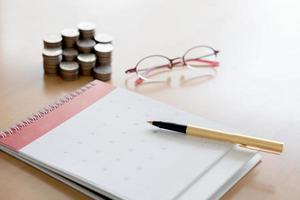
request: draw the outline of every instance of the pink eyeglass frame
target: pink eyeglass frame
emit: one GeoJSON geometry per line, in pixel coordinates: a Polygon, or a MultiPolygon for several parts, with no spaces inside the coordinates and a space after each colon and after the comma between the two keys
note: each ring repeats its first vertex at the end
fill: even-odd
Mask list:
{"type": "Polygon", "coordinates": [[[160,81],[153,80],[145,77],[138,72],[142,71],[146,71],[142,74],[146,75],[155,70],[165,68],[171,69],[177,65],[182,64],[184,64],[180,66],[188,66],[186,63],[190,61],[194,61],[204,63],[203,67],[218,67],[220,62],[216,61],[212,61],[203,59],[201,59],[212,55],[217,56],[219,52],[219,51],[212,48],[212,47],[204,45],[199,45],[191,48],[187,50],[185,54],[181,57],[177,57],[171,59],[163,55],[152,55],[145,57],[138,61],[136,65],[132,68],[126,70],[125,73],[127,74],[136,72],[138,79],[134,81],[136,86],[142,83],[146,80],[150,80],[152,82],[162,82],[160,81]],[[152,67],[146,70],[138,70],[139,64],[146,59],[150,58],[152,57],[162,57],[168,60],[169,60],[169,64],[157,66],[152,67]],[[190,51],[197,48],[201,48],[202,47],[211,49],[213,53],[208,55],[203,56],[198,58],[194,58],[186,60],[185,57],[190,51]]]}

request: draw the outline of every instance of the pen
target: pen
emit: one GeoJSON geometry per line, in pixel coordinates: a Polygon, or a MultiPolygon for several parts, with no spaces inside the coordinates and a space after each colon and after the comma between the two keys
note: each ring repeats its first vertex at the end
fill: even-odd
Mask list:
{"type": "Polygon", "coordinates": [[[280,154],[283,150],[283,144],[282,142],[265,139],[250,136],[234,133],[226,132],[218,130],[191,125],[183,125],[174,123],[158,121],[147,121],[151,124],[160,128],[180,132],[189,135],[210,139],[228,142],[238,144],[242,147],[253,149],[266,152],[280,154]]]}

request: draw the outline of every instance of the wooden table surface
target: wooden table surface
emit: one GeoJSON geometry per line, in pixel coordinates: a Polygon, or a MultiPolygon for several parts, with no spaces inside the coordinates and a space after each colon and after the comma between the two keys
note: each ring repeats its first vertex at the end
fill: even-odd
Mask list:
{"type": "MultiPolygon", "coordinates": [[[[69,1],[0,0],[0,128],[3,129],[22,119],[58,97],[83,85],[93,79],[85,76],[74,82],[66,82],[57,77],[43,76],[41,51],[43,36],[50,33],[59,33],[64,27],[75,27],[80,21],[91,21],[97,24],[97,32],[107,32],[115,36],[114,45],[112,84],[126,88],[177,107],[200,116],[239,130],[250,135],[285,141],[285,152],[280,155],[263,154],[262,162],[239,182],[225,195],[223,199],[299,199],[300,171],[300,111],[299,107],[300,97],[300,61],[299,57],[300,27],[299,1],[261,1],[239,0],[223,1],[196,0],[186,1],[159,0],[145,1],[130,0],[116,1],[84,0],[69,1]],[[208,44],[220,50],[219,60],[221,64],[216,77],[209,79],[202,79],[191,83],[160,87],[156,85],[148,85],[147,87],[129,88],[125,84],[127,77],[124,73],[125,69],[135,64],[137,60],[144,56],[158,53],[173,57],[182,55],[185,50],[197,44],[208,44]]],[[[84,195],[29,166],[1,152],[0,157],[0,199],[88,199],[84,195]]]]}

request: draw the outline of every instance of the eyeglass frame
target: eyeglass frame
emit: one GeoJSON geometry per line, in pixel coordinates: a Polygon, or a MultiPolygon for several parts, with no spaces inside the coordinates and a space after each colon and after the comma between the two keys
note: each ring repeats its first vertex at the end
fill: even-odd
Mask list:
{"type": "MultiPolygon", "coordinates": [[[[155,66],[148,69],[148,73],[149,72],[152,70],[163,67],[166,67],[170,69],[173,69],[173,67],[179,64],[182,64],[182,66],[188,66],[186,62],[187,62],[185,58],[188,53],[192,50],[197,48],[201,48],[202,47],[211,49],[213,52],[213,54],[203,56],[203,57],[198,58],[194,58],[194,59],[198,59],[209,56],[213,55],[217,57],[220,51],[213,48],[207,45],[198,45],[189,49],[184,53],[182,57],[178,57],[172,58],[172,59],[166,56],[157,54],[147,56],[139,60],[136,65],[132,68],[127,69],[125,72],[127,74],[136,72],[134,73],[140,78],[135,81],[136,85],[137,85],[144,81],[144,80],[147,81],[148,80],[152,82],[162,82],[153,79],[149,79],[145,77],[140,74],[138,69],[137,69],[140,63],[149,58],[154,57],[162,57],[168,60],[169,62],[169,64],[159,66],[155,66]],[[176,62],[173,61],[179,60],[180,58],[180,61],[176,62]]],[[[204,66],[207,67],[217,67],[219,66],[219,62],[218,61],[214,61],[202,60],[200,61],[211,65],[204,66]]]]}

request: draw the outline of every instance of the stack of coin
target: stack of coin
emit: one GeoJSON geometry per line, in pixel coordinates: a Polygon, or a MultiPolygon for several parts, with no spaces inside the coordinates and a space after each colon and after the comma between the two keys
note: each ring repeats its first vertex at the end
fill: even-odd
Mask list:
{"type": "Polygon", "coordinates": [[[78,51],[76,49],[72,48],[65,48],[67,49],[63,49],[62,53],[63,57],[63,60],[66,61],[75,61],[78,54],[78,51]]]}
{"type": "Polygon", "coordinates": [[[60,68],[60,74],[63,79],[69,81],[75,80],[79,78],[79,66],[77,62],[61,62],[59,66],[60,68]]]}
{"type": "Polygon", "coordinates": [[[113,45],[112,46],[113,37],[104,33],[95,35],[96,26],[92,23],[86,22],[78,23],[78,29],[70,29],[70,28],[62,30],[61,36],[54,35],[50,35],[44,38],[44,49],[43,53],[44,63],[44,70],[46,74],[59,74],[65,80],[74,80],[79,78],[79,74],[86,76],[90,76],[94,75],[95,78],[104,81],[110,80],[111,76],[111,68],[113,45]]]}
{"type": "Polygon", "coordinates": [[[97,65],[102,66],[111,65],[111,60],[113,48],[112,44],[103,44],[99,43],[95,45],[94,48],[97,58],[97,65]]]}
{"type": "Polygon", "coordinates": [[[79,36],[79,34],[78,30],[74,29],[68,29],[70,28],[62,30],[61,34],[63,39],[63,44],[64,48],[74,48],[77,40],[78,40],[79,36]]]}
{"type": "Polygon", "coordinates": [[[111,66],[109,65],[105,65],[107,66],[99,66],[94,68],[93,70],[94,74],[94,78],[102,81],[107,81],[111,79],[111,75],[112,71],[111,70],[111,66]]]}
{"type": "Polygon", "coordinates": [[[92,23],[88,22],[83,22],[79,24],[78,23],[78,27],[80,34],[81,39],[92,39],[94,38],[96,26],[92,23]]]}
{"type": "Polygon", "coordinates": [[[82,40],[78,40],[76,44],[77,44],[78,49],[80,53],[90,53],[92,52],[94,47],[96,44],[96,42],[94,40],[90,39],[84,39],[82,40]]]}
{"type": "Polygon", "coordinates": [[[45,48],[43,51],[42,55],[43,55],[44,72],[47,74],[53,75],[58,74],[58,66],[61,61],[61,58],[62,50],[59,48],[54,49],[56,48],[48,49],[50,48],[45,48]]]}
{"type": "Polygon", "coordinates": [[[95,35],[95,36],[94,38],[97,43],[108,44],[112,44],[113,38],[112,36],[108,34],[102,33],[103,34],[99,34],[95,35]]]}
{"type": "Polygon", "coordinates": [[[60,35],[49,35],[45,37],[43,41],[44,45],[44,48],[61,48],[62,38],[60,35]]]}
{"type": "Polygon", "coordinates": [[[92,70],[94,67],[96,62],[96,58],[95,54],[79,54],[77,58],[77,59],[79,63],[81,75],[87,76],[91,76],[92,74],[92,70]]]}

